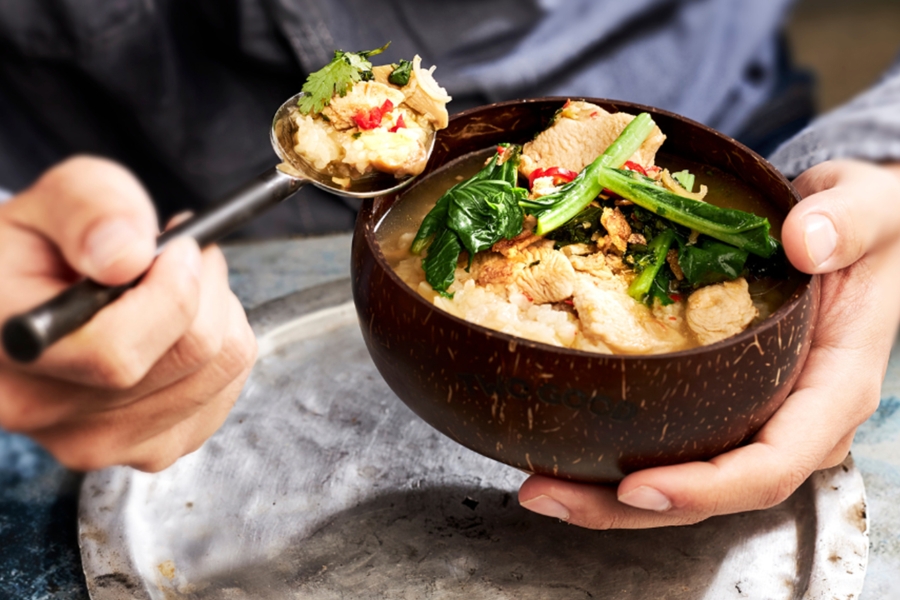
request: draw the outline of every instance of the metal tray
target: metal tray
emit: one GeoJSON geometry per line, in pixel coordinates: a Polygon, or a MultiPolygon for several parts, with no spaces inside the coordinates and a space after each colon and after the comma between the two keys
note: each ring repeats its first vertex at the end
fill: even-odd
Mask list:
{"type": "Polygon", "coordinates": [[[621,600],[854,599],[861,592],[867,557],[868,531],[863,483],[852,462],[813,476],[788,501],[770,510],[715,518],[694,526],[640,531],[587,531],[535,515],[518,506],[515,493],[525,474],[464,449],[425,425],[390,392],[371,363],[359,332],[347,280],[296,293],[253,310],[250,317],[260,341],[261,358],[225,426],[200,450],[155,476],[117,467],[87,476],[81,492],[79,535],[87,583],[93,599],[365,599],[549,599],[616,598],[621,600]]]}

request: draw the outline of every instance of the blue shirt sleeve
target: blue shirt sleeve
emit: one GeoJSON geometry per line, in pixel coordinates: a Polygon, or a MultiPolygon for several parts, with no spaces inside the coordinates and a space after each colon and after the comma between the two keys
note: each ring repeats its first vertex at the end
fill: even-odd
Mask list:
{"type": "Polygon", "coordinates": [[[775,151],[769,160],[787,176],[793,178],[813,166],[828,160],[844,158],[855,158],[879,162],[891,160],[900,160],[900,60],[898,60],[880,82],[845,105],[816,119],[813,123],[775,151]]]}

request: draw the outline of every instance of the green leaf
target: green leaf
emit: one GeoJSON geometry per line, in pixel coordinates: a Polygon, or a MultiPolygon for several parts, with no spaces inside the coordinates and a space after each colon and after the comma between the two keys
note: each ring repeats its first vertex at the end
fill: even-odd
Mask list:
{"type": "Polygon", "coordinates": [[[457,235],[449,229],[443,228],[437,235],[433,243],[429,248],[427,256],[423,259],[423,267],[425,271],[427,281],[434,290],[446,295],[446,290],[453,282],[455,278],[455,271],[462,248],[462,245],[457,235]]]}
{"type": "Polygon", "coordinates": [[[692,193],[695,180],[695,176],[685,169],[672,175],[675,180],[682,185],[687,192],[692,193]]]}
{"type": "Polygon", "coordinates": [[[578,243],[583,243],[588,244],[593,243],[592,237],[594,233],[603,230],[600,220],[603,211],[602,207],[593,206],[589,206],[561,227],[549,233],[546,237],[557,242],[557,247],[578,243]]]}
{"type": "Polygon", "coordinates": [[[455,231],[464,246],[469,251],[470,263],[476,253],[488,248],[501,239],[511,239],[522,231],[524,213],[518,202],[524,195],[524,190],[510,185],[507,181],[490,179],[491,180],[479,180],[458,188],[449,197],[447,227],[455,231]]]}
{"type": "Polygon", "coordinates": [[[446,225],[447,214],[449,205],[449,195],[445,193],[438,201],[425,217],[411,246],[411,252],[418,255],[426,248],[427,248],[434,238],[446,225]]]}
{"type": "Polygon", "coordinates": [[[672,278],[670,271],[665,268],[661,268],[654,278],[646,299],[648,304],[652,306],[654,300],[658,301],[662,306],[666,306],[675,303],[670,294],[669,285],[672,278]]]}
{"type": "Polygon", "coordinates": [[[724,242],[766,258],[772,255],[777,249],[778,243],[768,235],[769,227],[768,220],[748,212],[717,207],[711,204],[679,196],[659,186],[654,182],[632,172],[600,167],[597,176],[600,185],[659,216],[724,242]]]}
{"type": "Polygon", "coordinates": [[[744,250],[706,238],[701,240],[698,245],[683,245],[679,252],[678,262],[687,280],[692,286],[697,287],[725,281],[733,280],[739,277],[742,273],[749,254],[744,250]]]}
{"type": "Polygon", "coordinates": [[[444,193],[424,219],[411,246],[412,252],[419,253],[427,247],[428,252],[423,264],[427,280],[437,292],[444,293],[453,281],[459,254],[466,248],[469,252],[470,265],[476,253],[491,246],[502,238],[510,239],[521,233],[525,215],[518,202],[527,194],[526,190],[515,186],[521,146],[501,143],[502,152],[497,152],[485,166],[471,178],[455,185],[444,193]]]}
{"type": "Polygon", "coordinates": [[[413,63],[410,61],[401,59],[398,65],[395,65],[391,73],[388,78],[388,81],[392,84],[402,87],[408,85],[412,72],[413,63]]]}
{"type": "Polygon", "coordinates": [[[636,300],[643,301],[647,296],[665,262],[668,251],[675,239],[674,231],[666,230],[651,241],[648,246],[649,260],[645,262],[644,267],[628,288],[628,294],[636,300]]]}
{"type": "Polygon", "coordinates": [[[372,75],[372,65],[367,58],[381,53],[391,44],[389,42],[382,47],[373,50],[356,52],[335,51],[334,58],[321,69],[310,74],[302,88],[303,95],[298,102],[299,111],[303,114],[319,114],[335,95],[344,97],[353,85],[359,81],[371,79],[372,75]]]}

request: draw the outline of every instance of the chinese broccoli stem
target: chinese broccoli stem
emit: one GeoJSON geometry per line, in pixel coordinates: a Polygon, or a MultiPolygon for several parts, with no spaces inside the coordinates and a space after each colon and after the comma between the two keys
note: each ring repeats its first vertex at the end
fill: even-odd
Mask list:
{"type": "Polygon", "coordinates": [[[546,208],[534,211],[539,214],[535,234],[543,235],[561,226],[577,215],[595,199],[604,187],[597,180],[596,176],[599,169],[606,167],[619,168],[638,150],[654,129],[655,125],[649,113],[641,113],[630,122],[615,141],[607,148],[605,152],[580,172],[578,176],[555,193],[538,199],[537,203],[546,208]]]}
{"type": "Polygon", "coordinates": [[[637,301],[643,301],[649,292],[654,280],[665,262],[668,251],[670,247],[675,240],[675,233],[671,230],[665,230],[654,238],[648,245],[648,249],[651,260],[632,282],[628,289],[628,294],[637,301]]]}
{"type": "Polygon", "coordinates": [[[659,216],[736,247],[764,258],[770,257],[778,247],[778,243],[768,235],[770,226],[768,220],[748,212],[732,209],[720,208],[708,203],[679,196],[632,172],[600,167],[596,176],[600,185],[641,207],[659,216]]]}

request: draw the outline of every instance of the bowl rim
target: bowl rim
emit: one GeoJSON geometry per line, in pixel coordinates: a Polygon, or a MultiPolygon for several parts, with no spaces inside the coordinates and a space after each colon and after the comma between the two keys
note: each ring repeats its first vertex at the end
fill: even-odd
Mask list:
{"type": "MultiPolygon", "coordinates": [[[[811,275],[795,269],[801,280],[797,287],[781,306],[757,325],[715,343],[672,352],[649,354],[608,354],[558,346],[506,333],[468,321],[441,309],[428,301],[407,284],[387,262],[375,234],[378,228],[397,202],[416,184],[397,193],[397,198],[376,222],[373,217],[374,202],[379,198],[365,200],[358,215],[363,226],[364,239],[375,259],[386,272],[393,282],[398,285],[420,305],[458,324],[471,328],[483,336],[506,342],[512,350],[521,345],[537,350],[559,353],[567,357],[583,359],[638,360],[670,360],[674,358],[691,358],[722,348],[744,345],[753,340],[747,347],[759,346],[758,335],[775,327],[780,327],[781,320],[800,306],[809,297],[818,293],[820,275],[816,274],[811,275]]],[[[489,109],[502,108],[506,106],[556,102],[579,101],[612,104],[643,112],[664,115],[702,129],[737,147],[759,161],[789,191],[795,205],[803,200],[787,178],[766,159],[748,147],[733,138],[697,121],[670,111],[628,101],[591,97],[548,96],[504,101],[477,106],[452,115],[451,122],[489,109]]],[[[428,167],[423,180],[433,172],[444,167],[446,163],[432,169],[428,167]]]]}

